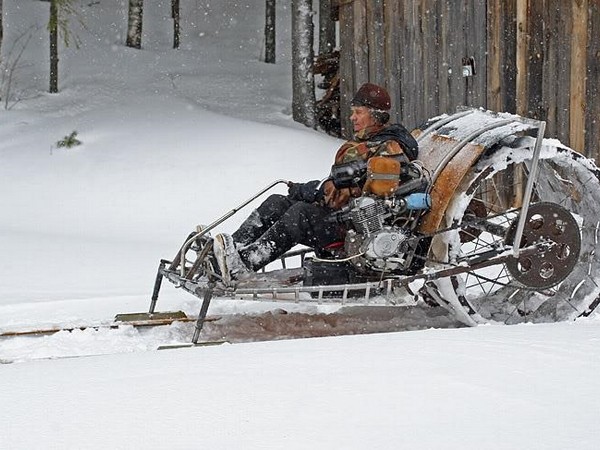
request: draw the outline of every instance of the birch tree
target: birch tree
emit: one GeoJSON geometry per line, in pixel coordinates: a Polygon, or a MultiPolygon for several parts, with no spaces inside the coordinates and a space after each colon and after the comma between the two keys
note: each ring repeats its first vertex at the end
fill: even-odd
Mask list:
{"type": "Polygon", "coordinates": [[[129,47],[140,49],[141,48],[142,34],[143,0],[129,0],[128,17],[128,27],[126,45],[129,47]]]}
{"type": "Polygon", "coordinates": [[[314,128],[316,126],[314,80],[313,69],[314,53],[313,49],[314,33],[312,0],[292,0],[292,111],[293,119],[298,122],[314,128]]]}

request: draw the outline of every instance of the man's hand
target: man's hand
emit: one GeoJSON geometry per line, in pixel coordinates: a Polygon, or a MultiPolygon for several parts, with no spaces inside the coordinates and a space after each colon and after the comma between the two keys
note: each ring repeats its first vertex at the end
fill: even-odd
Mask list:
{"type": "Polygon", "coordinates": [[[321,180],[315,180],[305,183],[300,183],[288,182],[288,197],[293,200],[303,201],[310,203],[314,202],[317,198],[318,191],[317,190],[321,180]]]}
{"type": "Polygon", "coordinates": [[[300,185],[299,183],[294,183],[293,181],[289,181],[287,182],[288,188],[288,196],[293,199],[295,197],[298,195],[298,189],[300,185]]]}

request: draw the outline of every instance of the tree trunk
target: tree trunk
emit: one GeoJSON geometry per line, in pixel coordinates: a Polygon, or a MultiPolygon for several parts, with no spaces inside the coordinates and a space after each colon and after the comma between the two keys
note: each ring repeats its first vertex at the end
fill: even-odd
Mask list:
{"type": "Polygon", "coordinates": [[[332,19],[331,9],[332,9],[331,0],[319,0],[319,54],[331,53],[336,48],[336,42],[335,23],[332,19]]]}
{"type": "Polygon", "coordinates": [[[276,61],[276,12],[276,0],[266,0],[265,15],[265,62],[274,64],[276,61]]]}
{"type": "Polygon", "coordinates": [[[1,50],[2,46],[3,30],[3,0],[0,0],[0,62],[1,60],[1,50]]]}
{"type": "Polygon", "coordinates": [[[314,57],[313,46],[314,31],[313,22],[312,0],[292,0],[292,111],[293,119],[298,122],[314,128],[316,124],[315,111],[315,100],[313,66],[314,57]]]}
{"type": "Polygon", "coordinates": [[[58,93],[58,60],[59,62],[58,53],[58,9],[57,0],[50,0],[50,7],[49,29],[50,51],[50,72],[49,93],[58,93]]]}
{"type": "Polygon", "coordinates": [[[143,2],[143,0],[129,0],[128,23],[127,41],[126,46],[139,49],[141,48],[142,34],[143,2]]]}
{"type": "Polygon", "coordinates": [[[180,49],[180,0],[172,0],[172,16],[174,23],[174,32],[173,49],[180,49]]]}

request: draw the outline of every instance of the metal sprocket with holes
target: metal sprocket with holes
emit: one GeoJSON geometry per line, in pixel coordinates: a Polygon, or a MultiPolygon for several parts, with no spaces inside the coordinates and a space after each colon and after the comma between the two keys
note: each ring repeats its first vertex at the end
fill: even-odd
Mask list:
{"type": "MultiPolygon", "coordinates": [[[[524,231],[519,247],[522,248],[532,244],[538,245],[539,251],[531,255],[523,256],[508,260],[506,264],[509,272],[517,282],[529,288],[546,289],[556,286],[566,278],[572,271],[579,259],[581,247],[581,237],[579,227],[574,217],[564,208],[557,204],[548,202],[540,202],[530,206],[525,223],[524,231]]],[[[518,221],[514,221],[509,228],[506,240],[512,246],[518,221]]]]}

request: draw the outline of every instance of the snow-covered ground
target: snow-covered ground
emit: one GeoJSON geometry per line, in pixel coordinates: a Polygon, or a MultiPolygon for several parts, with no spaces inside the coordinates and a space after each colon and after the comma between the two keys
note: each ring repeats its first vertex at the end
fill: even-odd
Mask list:
{"type": "MultiPolygon", "coordinates": [[[[290,11],[284,2],[278,2],[278,64],[261,64],[264,0],[210,1],[182,0],[182,49],[171,50],[170,1],[145,2],[143,51],[125,48],[126,0],[81,1],[80,11],[85,27],[76,26],[81,48],[61,49],[60,94],[46,94],[48,74],[46,23],[49,3],[32,0],[4,0],[5,35],[2,50],[6,65],[12,41],[31,30],[33,36],[15,72],[12,93],[20,98],[0,114],[0,331],[30,327],[108,322],[116,313],[146,311],[159,258],[170,258],[195,224],[211,222],[275,179],[307,180],[325,176],[339,141],[294,123],[290,118],[291,84],[289,45],[290,11]],[[83,145],[71,149],[57,148],[56,142],[76,130],[83,145]]],[[[157,343],[188,340],[191,327],[178,325],[152,330],[88,330],[43,337],[0,340],[0,360],[14,363],[0,365],[0,449],[52,448],[274,448],[597,448],[600,437],[596,421],[600,408],[600,318],[551,325],[494,326],[242,344],[154,352],[157,343]],[[97,355],[69,360],[74,355],[97,355]]],[[[199,301],[164,282],[158,309],[198,312],[199,301]]],[[[244,311],[255,306],[215,300],[210,312],[244,311]]],[[[232,232],[243,218],[242,211],[219,229],[232,232]]]]}

